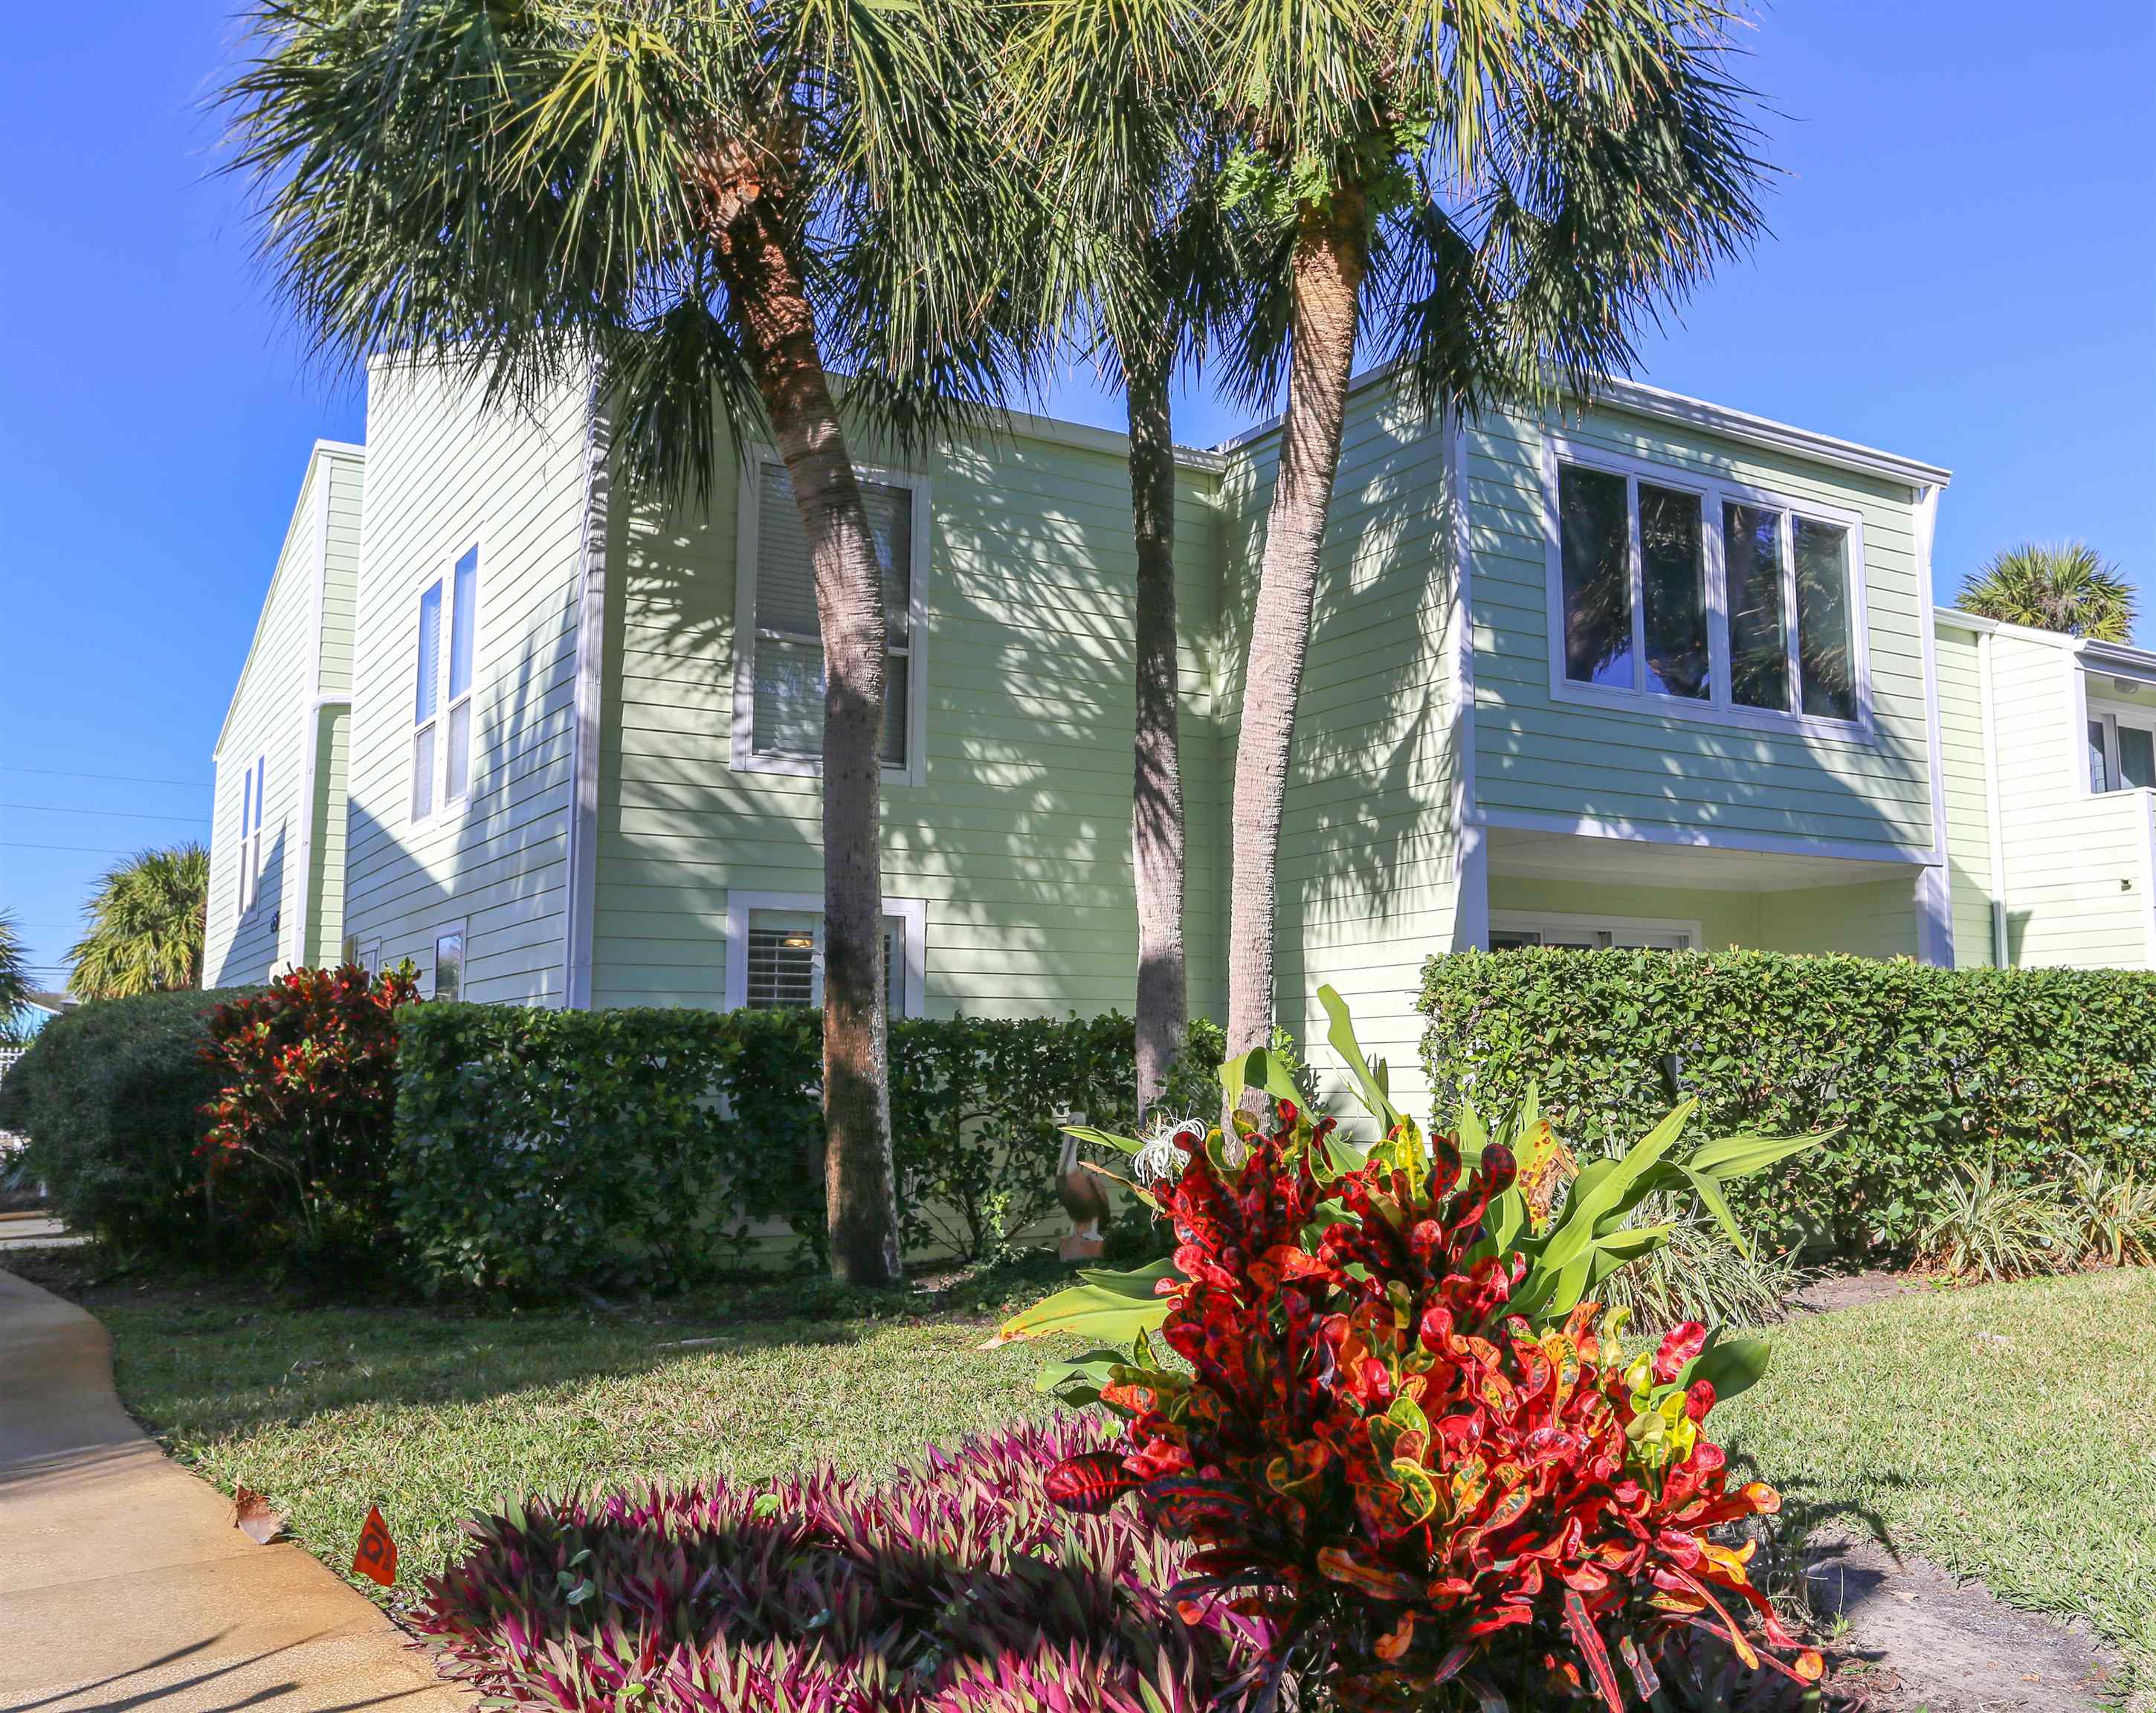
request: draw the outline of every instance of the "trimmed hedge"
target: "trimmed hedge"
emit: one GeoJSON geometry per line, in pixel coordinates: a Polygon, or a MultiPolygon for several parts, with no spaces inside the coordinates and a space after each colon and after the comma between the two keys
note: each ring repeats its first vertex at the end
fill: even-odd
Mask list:
{"type": "Polygon", "coordinates": [[[1664,1060],[1674,1054],[1683,1092],[1700,1097],[1704,1133],[1795,1133],[1841,1125],[1841,1138],[1746,1188],[1738,1212],[1782,1243],[1825,1244],[1847,1254],[1908,1246],[1956,1164],[1991,1157],[2015,1181],[2060,1177],[2068,1154],[2118,1164],[2156,1165],[2156,974],[2111,971],[1943,969],[1910,962],[1741,951],[1702,954],[1543,949],[1435,957],[1425,964],[1419,1007],[1427,1020],[1421,1055],[1443,1126],[1464,1092],[1486,1113],[1507,1108],[1534,1085],[1568,1136],[1590,1148],[1642,1135],[1671,1105],[1664,1060]]]}
{"type": "Polygon", "coordinates": [[[0,1127],[28,1136],[28,1171],[47,1184],[54,1210],[74,1229],[95,1232],[126,1245],[200,1254],[215,1251],[221,1237],[199,1148],[208,1125],[201,1109],[219,1094],[223,1078],[204,1058],[210,1018],[221,1006],[256,990],[179,991],[84,1003],[49,1021],[0,1088],[0,1127]]]}
{"type": "MultiPolygon", "coordinates": [[[[670,1286],[746,1254],[756,1225],[783,1221],[803,1256],[822,1259],[824,1235],[820,1013],[638,1009],[567,1012],[431,1003],[402,1012],[394,1186],[400,1226],[426,1279],[547,1291],[611,1281],[670,1286]]],[[[901,1020],[891,1028],[891,1104],[895,1160],[906,1246],[974,1257],[996,1250],[1053,1207],[1060,1115],[1075,1110],[1111,1128],[1131,1123],[1135,1055],[1131,1020],[1114,1015],[1089,1021],[901,1020]]]]}

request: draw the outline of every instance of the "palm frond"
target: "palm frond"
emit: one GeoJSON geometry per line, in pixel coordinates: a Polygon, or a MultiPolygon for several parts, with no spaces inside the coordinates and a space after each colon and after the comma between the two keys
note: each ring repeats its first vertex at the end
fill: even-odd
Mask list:
{"type": "Polygon", "coordinates": [[[2129,643],[2138,614],[2135,591],[2113,566],[2085,542],[2067,541],[2051,544],[2025,543],[2001,551],[1966,579],[1955,603],[1960,609],[2003,622],[2108,642],[2129,643]]]}
{"type": "Polygon", "coordinates": [[[208,854],[201,844],[188,844],[161,850],[146,850],[106,871],[85,908],[85,931],[68,955],[73,968],[69,989],[81,1000],[110,998],[198,986],[202,979],[209,869],[208,854]]]}
{"type": "Polygon", "coordinates": [[[13,914],[0,910],[0,1028],[5,1028],[10,1014],[23,1003],[32,985],[23,945],[13,914]]]}

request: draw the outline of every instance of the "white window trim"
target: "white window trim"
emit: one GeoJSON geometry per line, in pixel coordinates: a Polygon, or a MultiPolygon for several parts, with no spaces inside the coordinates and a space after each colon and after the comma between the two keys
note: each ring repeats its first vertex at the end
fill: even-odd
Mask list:
{"type": "MultiPolygon", "coordinates": [[[[739,485],[737,505],[737,585],[732,726],[732,767],[740,772],[820,777],[821,758],[757,755],[753,744],[754,651],[759,500],[761,472],[767,465],[783,465],[775,449],[759,445],[751,449],[739,485]]],[[[919,786],[925,782],[927,632],[926,590],[929,577],[932,515],[932,484],[927,475],[876,466],[855,465],[855,475],[860,480],[910,490],[911,516],[911,570],[908,608],[906,765],[881,769],[884,783],[919,786]]]]}
{"type": "Polygon", "coordinates": [[[439,924],[434,928],[429,946],[428,990],[429,998],[436,997],[439,990],[439,946],[441,940],[454,933],[460,937],[459,1002],[469,999],[471,945],[466,919],[458,918],[439,924]]]}
{"type": "Polygon", "coordinates": [[[2156,741],[2156,709],[2085,700],[2085,715],[2080,722],[2075,752],[2080,762],[2078,774],[2082,793],[2091,796],[2112,796],[2143,788],[2124,784],[2120,766],[2118,733],[2121,725],[2149,732],[2156,741]],[[2101,793],[2096,791],[2087,776],[2087,727],[2094,723],[2103,728],[2106,785],[2101,793]]]}
{"type": "MultiPolygon", "coordinates": [[[[812,1004],[821,1005],[823,995],[824,951],[824,895],[744,891],[737,889],[729,891],[726,915],[726,1009],[738,1010],[747,1005],[747,936],[753,912],[810,913],[817,918],[813,966],[812,1004]]],[[[882,901],[881,915],[900,919],[905,967],[901,988],[903,1015],[913,1018],[925,1015],[925,935],[927,902],[924,899],[886,896],[882,901]]]]}
{"type": "Polygon", "coordinates": [[[1550,431],[1544,435],[1542,505],[1546,551],[1546,603],[1550,694],[1554,702],[1651,714],[1702,723],[1876,743],[1876,727],[1872,699],[1862,514],[1857,511],[1749,485],[1707,471],[1632,457],[1577,442],[1550,431]],[[1632,585],[1633,657],[1644,674],[1642,568],[1637,535],[1637,487],[1640,481],[1701,498],[1712,698],[1704,701],[1655,691],[1577,683],[1566,678],[1558,480],[1563,463],[1626,477],[1628,493],[1628,561],[1632,585]],[[1798,623],[1789,517],[1799,515],[1848,531],[1847,563],[1857,714],[1853,721],[1737,705],[1729,699],[1727,602],[1722,513],[1725,500],[1784,512],[1782,558],[1792,690],[1801,695],[1797,664],[1798,623]]]}
{"type": "Polygon", "coordinates": [[[435,665],[436,707],[430,722],[435,729],[432,808],[424,816],[413,813],[413,764],[422,721],[408,716],[405,726],[406,788],[405,804],[410,828],[415,832],[433,828],[449,818],[452,811],[466,808],[476,793],[477,770],[473,760],[480,754],[476,696],[485,651],[482,628],[488,608],[484,592],[490,561],[487,526],[482,526],[454,538],[457,545],[431,556],[409,590],[408,605],[414,642],[412,678],[404,680],[408,707],[416,688],[419,610],[427,592],[439,582],[442,590],[441,626],[435,665]],[[463,700],[474,710],[467,725],[466,790],[454,799],[447,795],[451,702],[449,690],[454,623],[455,566],[468,552],[477,554],[474,593],[472,680],[463,700]]]}
{"type": "Polygon", "coordinates": [[[254,914],[260,901],[262,833],[264,818],[264,800],[266,797],[266,751],[258,752],[249,763],[243,779],[241,833],[239,842],[239,916],[244,919],[254,914]]]}
{"type": "Polygon", "coordinates": [[[1646,918],[1534,910],[1493,910],[1489,913],[1489,926],[1492,932],[1544,932],[1552,930],[1578,932],[1622,931],[1663,934],[1684,934],[1689,937],[1688,951],[1704,950],[1702,924],[1697,920],[1646,918]]]}
{"type": "Polygon", "coordinates": [[[368,972],[371,978],[378,979],[382,969],[383,941],[379,936],[357,941],[356,947],[356,962],[368,972]]]}

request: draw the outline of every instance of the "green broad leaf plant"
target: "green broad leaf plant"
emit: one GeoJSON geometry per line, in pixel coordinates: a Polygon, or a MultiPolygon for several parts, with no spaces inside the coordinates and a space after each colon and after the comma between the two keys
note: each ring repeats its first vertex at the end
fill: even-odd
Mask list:
{"type": "Polygon", "coordinates": [[[1305,1705],[1441,1710],[1561,1705],[1576,1696],[1614,1710],[1650,1700],[1684,1650],[1710,1646],[1810,1684],[1821,1670],[1745,1576],[1753,1547],[1730,1545],[1730,1526],[1774,1511],[1780,1501],[1764,1483],[1729,1488],[1725,1454],[1707,1434],[1708,1412],[1766,1371],[1766,1341],[1687,1322],[1654,1344],[1627,1347],[1624,1313],[1602,1313],[1597,1288],[1667,1240],[1671,1227],[1633,1223],[1648,1198],[1691,1196],[1742,1245],[1723,1187],[1826,1140],[1743,1136],[1682,1146],[1693,1103],[1681,1104],[1621,1156],[1578,1167],[1532,1095],[1494,1130],[1464,1110],[1456,1136],[1429,1137],[1392,1100],[1386,1066],[1365,1058],[1343,1002],[1327,987],[1328,1037],[1378,1138],[1361,1143],[1311,1112],[1276,1054],[1255,1049],[1221,1066],[1230,1128],[1190,1121],[1151,1140],[1086,1132],[1132,1162],[1125,1186],[1174,1230],[1173,1256],[1134,1272],[1100,1269],[1005,1324],[992,1343],[1077,1334],[1093,1347],[1045,1368],[1040,1384],[1074,1405],[1100,1403],[1123,1423],[1119,1444],[1069,1459],[1050,1480],[1050,1496],[1075,1511],[1102,1512],[1129,1494],[1154,1521],[1194,1544],[1187,1591],[1266,1619],[1277,1639],[1271,1669],[1305,1705]],[[1234,1107],[1249,1088],[1271,1098],[1269,1129],[1234,1107]]]}

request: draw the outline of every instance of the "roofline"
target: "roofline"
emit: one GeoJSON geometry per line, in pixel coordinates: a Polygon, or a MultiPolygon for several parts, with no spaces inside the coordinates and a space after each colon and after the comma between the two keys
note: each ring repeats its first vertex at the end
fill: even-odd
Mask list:
{"type": "MultiPolygon", "coordinates": [[[[1906,481],[1916,486],[1945,486],[1952,480],[1950,469],[1630,380],[1614,379],[1603,382],[1588,402],[1715,433],[1724,437],[1790,453],[1830,466],[1906,481]]],[[[1277,431],[1283,418],[1277,416],[1221,444],[1215,451],[1229,455],[1277,431]]],[[[1350,379],[1349,397],[1389,381],[1399,364],[1394,359],[1350,379]]]]}
{"type": "MultiPolygon", "coordinates": [[[[1110,454],[1127,459],[1131,445],[1127,433],[1009,408],[996,413],[1009,433],[1021,437],[1110,454]]],[[[1175,462],[1180,467],[1217,474],[1224,469],[1228,460],[1219,450],[1178,445],[1173,449],[1175,462]]]]}
{"type": "Polygon", "coordinates": [[[1950,607],[1934,605],[1935,623],[1952,625],[1979,634],[1999,634],[2018,640],[2048,646],[2079,655],[2085,665],[2104,670],[2136,673],[2156,681],[2156,651],[2127,644],[2112,643],[2005,622],[1950,607]]]}

